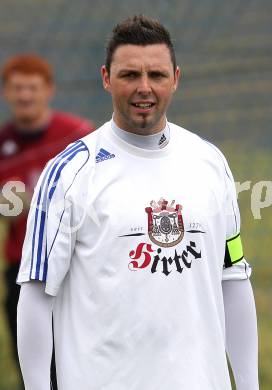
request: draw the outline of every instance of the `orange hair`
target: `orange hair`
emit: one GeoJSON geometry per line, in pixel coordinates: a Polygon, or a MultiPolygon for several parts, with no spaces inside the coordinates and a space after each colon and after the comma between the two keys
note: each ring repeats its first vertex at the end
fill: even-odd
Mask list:
{"type": "Polygon", "coordinates": [[[53,73],[51,65],[45,60],[37,55],[33,54],[22,54],[13,57],[7,60],[3,67],[1,71],[1,76],[3,84],[7,81],[11,74],[16,72],[25,74],[30,75],[34,74],[38,74],[42,76],[46,82],[50,84],[53,83],[53,73]]]}

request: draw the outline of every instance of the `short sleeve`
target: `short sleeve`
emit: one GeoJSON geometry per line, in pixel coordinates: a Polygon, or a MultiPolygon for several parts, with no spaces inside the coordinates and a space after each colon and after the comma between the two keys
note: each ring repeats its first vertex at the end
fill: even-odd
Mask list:
{"type": "Polygon", "coordinates": [[[22,252],[22,256],[20,268],[17,279],[18,284],[32,280],[38,280],[45,283],[45,292],[53,296],[57,295],[59,289],[69,269],[70,265],[76,237],[76,232],[72,229],[73,223],[72,219],[73,209],[73,203],[68,195],[70,189],[74,182],[76,177],[88,159],[88,151],[86,145],[80,140],[68,146],[66,149],[47,164],[40,177],[34,192],[28,217],[26,233],[22,252]]]}
{"type": "Polygon", "coordinates": [[[225,161],[226,187],[226,203],[225,207],[226,227],[226,240],[224,264],[223,269],[222,280],[233,280],[248,279],[251,274],[251,267],[244,257],[243,248],[240,232],[240,214],[237,199],[236,189],[233,177],[226,161],[225,161]]]}

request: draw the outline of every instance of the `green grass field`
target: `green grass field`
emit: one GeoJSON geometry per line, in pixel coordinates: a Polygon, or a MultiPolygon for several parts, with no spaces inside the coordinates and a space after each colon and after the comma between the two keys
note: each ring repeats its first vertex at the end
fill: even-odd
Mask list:
{"type": "MultiPolygon", "coordinates": [[[[259,339],[260,385],[261,390],[271,390],[272,378],[271,364],[272,360],[271,328],[272,318],[272,268],[270,259],[272,246],[271,242],[272,222],[272,206],[265,208],[261,211],[262,219],[254,219],[251,209],[251,191],[245,191],[239,195],[239,201],[242,219],[242,229],[241,229],[246,257],[253,267],[252,282],[255,295],[258,315],[259,339]]],[[[242,147],[230,142],[220,145],[222,150],[228,159],[236,181],[242,182],[251,181],[251,187],[258,182],[271,180],[271,176],[272,156],[268,151],[260,150],[247,146],[242,147]]],[[[17,385],[17,379],[16,370],[10,356],[9,339],[2,308],[3,296],[5,291],[1,275],[4,265],[1,261],[0,270],[0,390],[15,390],[17,385]]],[[[4,227],[0,225],[0,235],[2,241],[4,237],[4,227]]]]}

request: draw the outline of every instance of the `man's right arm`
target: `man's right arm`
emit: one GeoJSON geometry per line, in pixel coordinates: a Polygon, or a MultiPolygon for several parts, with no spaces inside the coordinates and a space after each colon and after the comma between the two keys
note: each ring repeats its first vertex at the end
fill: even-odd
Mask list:
{"type": "Polygon", "coordinates": [[[69,269],[76,240],[76,228],[84,215],[84,210],[81,205],[83,202],[75,202],[69,192],[78,177],[78,173],[88,160],[89,154],[87,147],[81,140],[71,145],[49,162],[43,171],[34,192],[28,218],[26,234],[22,252],[21,264],[16,282],[22,286],[18,305],[18,349],[20,362],[26,390],[50,390],[50,369],[52,354],[53,339],[52,328],[52,317],[54,298],[56,296],[69,269]]]}
{"type": "Polygon", "coordinates": [[[25,390],[50,390],[50,371],[53,345],[52,322],[52,315],[53,311],[54,297],[49,295],[44,292],[44,283],[37,281],[31,281],[22,284],[20,294],[17,311],[18,354],[25,387],[25,390]]]}

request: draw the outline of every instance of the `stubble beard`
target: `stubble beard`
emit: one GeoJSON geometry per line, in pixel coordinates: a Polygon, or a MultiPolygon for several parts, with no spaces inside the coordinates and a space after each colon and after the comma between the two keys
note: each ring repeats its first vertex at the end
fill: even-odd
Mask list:
{"type": "Polygon", "coordinates": [[[128,113],[124,116],[126,118],[125,119],[128,124],[131,131],[137,134],[139,132],[136,130],[145,130],[145,132],[140,132],[141,135],[141,133],[145,136],[146,132],[156,126],[159,122],[161,118],[161,116],[157,115],[152,116],[154,117],[148,118],[149,114],[139,114],[137,119],[134,119],[133,116],[128,113]]]}

